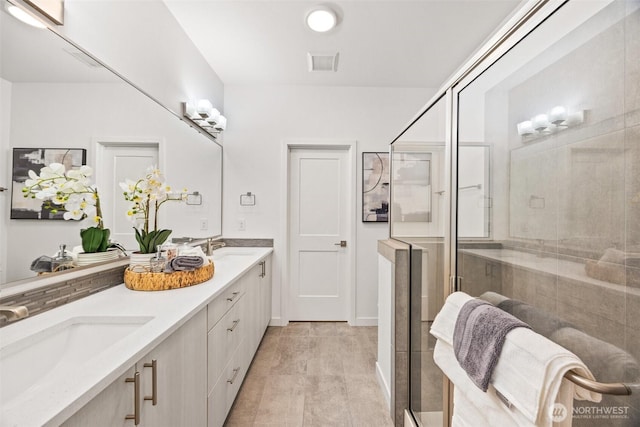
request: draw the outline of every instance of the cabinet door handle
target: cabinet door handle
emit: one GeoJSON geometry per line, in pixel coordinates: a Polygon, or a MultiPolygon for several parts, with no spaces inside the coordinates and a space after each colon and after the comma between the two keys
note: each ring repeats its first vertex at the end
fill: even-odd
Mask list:
{"type": "Polygon", "coordinates": [[[233,332],[239,323],[240,321],[240,319],[238,319],[233,322],[232,327],[226,329],[228,330],[226,331],[233,332]]]}
{"type": "Polygon", "coordinates": [[[261,264],[261,275],[260,273],[259,277],[264,278],[266,275],[266,261],[263,261],[259,264],[261,264]]]}
{"type": "Polygon", "coordinates": [[[151,363],[144,363],[144,368],[152,368],[152,396],[145,396],[143,400],[151,400],[153,406],[157,405],[157,399],[158,395],[157,386],[158,382],[157,381],[157,359],[152,359],[151,363]]]}
{"type": "Polygon", "coordinates": [[[231,379],[229,379],[226,381],[230,384],[233,384],[236,379],[237,375],[239,374],[240,368],[241,367],[238,367],[233,370],[234,373],[231,379]]]}
{"type": "Polygon", "coordinates": [[[238,291],[236,291],[232,293],[232,297],[227,297],[227,301],[231,302],[235,300],[234,299],[238,296],[240,292],[238,291]]]}
{"type": "Polygon", "coordinates": [[[134,425],[139,425],[140,423],[140,372],[136,371],[133,378],[126,378],[125,381],[127,383],[134,382],[134,415],[125,415],[125,420],[134,420],[134,425]]]}

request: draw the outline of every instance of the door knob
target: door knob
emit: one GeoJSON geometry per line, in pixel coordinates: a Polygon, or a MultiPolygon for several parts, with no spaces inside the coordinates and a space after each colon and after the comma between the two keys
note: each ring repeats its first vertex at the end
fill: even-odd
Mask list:
{"type": "Polygon", "coordinates": [[[347,242],[346,240],[342,240],[338,243],[335,243],[334,245],[342,247],[347,247],[347,242]]]}

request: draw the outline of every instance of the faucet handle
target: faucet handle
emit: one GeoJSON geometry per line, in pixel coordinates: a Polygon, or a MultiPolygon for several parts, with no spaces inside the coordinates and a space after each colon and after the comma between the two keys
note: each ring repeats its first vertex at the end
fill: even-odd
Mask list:
{"type": "Polygon", "coordinates": [[[29,312],[26,306],[0,306],[0,315],[4,315],[7,319],[7,321],[11,321],[20,319],[25,318],[29,316],[29,312]]]}

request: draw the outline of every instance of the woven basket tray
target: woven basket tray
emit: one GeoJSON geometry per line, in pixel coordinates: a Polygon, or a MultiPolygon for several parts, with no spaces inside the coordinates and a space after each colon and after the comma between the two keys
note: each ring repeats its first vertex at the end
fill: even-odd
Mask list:
{"type": "Polygon", "coordinates": [[[127,268],[124,272],[124,282],[127,288],[134,290],[145,291],[155,291],[175,289],[195,285],[209,280],[214,275],[214,264],[209,260],[209,264],[193,271],[179,271],[171,273],[136,272],[127,268]]]}

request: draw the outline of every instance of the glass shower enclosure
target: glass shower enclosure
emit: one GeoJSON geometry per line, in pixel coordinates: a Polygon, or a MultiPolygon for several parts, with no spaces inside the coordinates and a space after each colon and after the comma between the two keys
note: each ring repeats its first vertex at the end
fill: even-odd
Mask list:
{"type": "Polygon", "coordinates": [[[528,2],[513,30],[443,88],[391,146],[392,169],[390,235],[411,245],[411,314],[410,413],[420,426],[448,426],[452,406],[451,387],[433,361],[434,338],[427,331],[449,292],[457,290],[488,300],[529,323],[536,331],[580,356],[600,382],[629,384],[634,392],[629,396],[604,395],[601,403],[576,401],[572,416],[574,426],[640,426],[640,346],[640,0],[578,1],[559,2],[528,2]]]}

